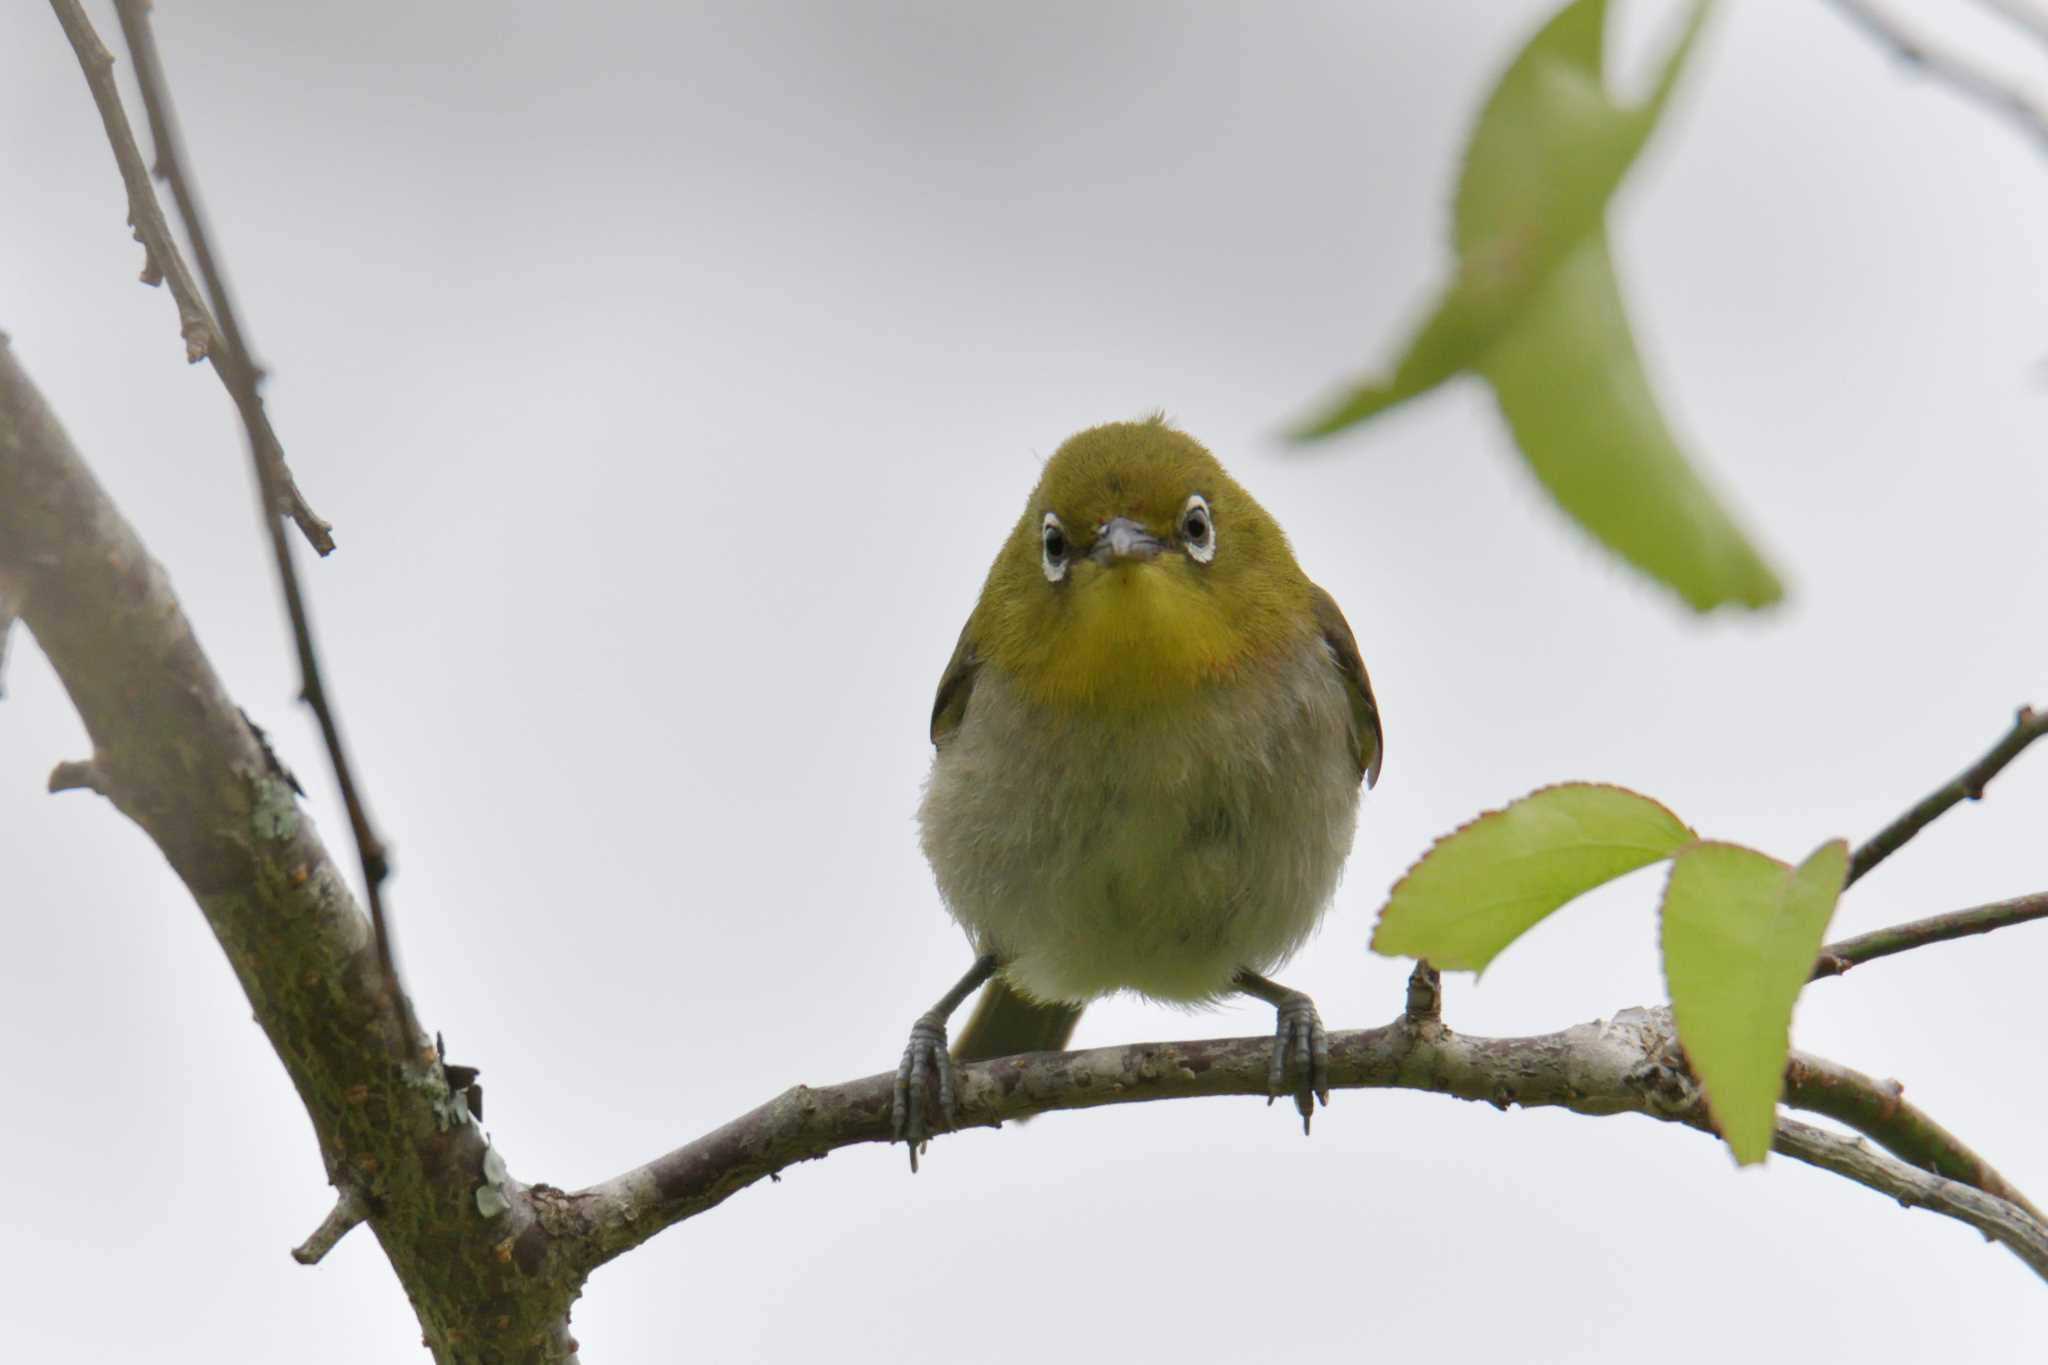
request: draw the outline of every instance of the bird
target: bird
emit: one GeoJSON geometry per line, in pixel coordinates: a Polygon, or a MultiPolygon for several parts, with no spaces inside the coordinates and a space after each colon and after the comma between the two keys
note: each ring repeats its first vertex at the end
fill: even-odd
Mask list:
{"type": "Polygon", "coordinates": [[[1268,1101],[1290,1091],[1306,1132],[1316,1102],[1328,1105],[1328,1040],[1314,1001],[1266,976],[1298,950],[1327,910],[1354,838],[1361,791],[1379,780],[1383,749],[1382,719],[1355,637],[1333,598],[1304,574],[1281,527],[1201,444],[1158,413],[1085,429],[1056,448],[996,558],[936,688],[930,719],[933,760],[918,811],[919,836],[943,903],[976,954],[966,975],[914,1023],[894,1079],[891,1132],[909,1147],[912,1171],[931,1135],[957,1121],[954,1063],[1064,1048],[1086,1003],[1120,991],[1191,1007],[1246,993],[1276,1007],[1268,1101]],[[947,1049],[948,1018],[980,987],[987,986],[956,1046],[947,1049]]]}

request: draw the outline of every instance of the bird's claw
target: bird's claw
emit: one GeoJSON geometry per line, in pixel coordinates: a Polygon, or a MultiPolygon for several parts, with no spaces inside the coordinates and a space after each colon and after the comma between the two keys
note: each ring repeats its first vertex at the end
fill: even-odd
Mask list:
{"type": "Polygon", "coordinates": [[[1298,1056],[1301,1067],[1301,1083],[1292,1093],[1296,1110],[1302,1118],[1304,1134],[1308,1135],[1315,1103],[1329,1103],[1329,1049],[1327,1033],[1311,998],[1298,992],[1277,1005],[1277,1020],[1268,1074],[1269,1102],[1288,1092],[1286,1081],[1291,1065],[1298,1056]]]}
{"type": "Polygon", "coordinates": [[[908,1144],[911,1169],[917,1171],[919,1154],[934,1131],[928,1123],[929,1074],[936,1073],[940,1131],[952,1127],[956,1116],[957,1100],[953,1068],[944,1019],[928,1012],[913,1024],[895,1079],[891,1112],[893,1137],[908,1144]]]}

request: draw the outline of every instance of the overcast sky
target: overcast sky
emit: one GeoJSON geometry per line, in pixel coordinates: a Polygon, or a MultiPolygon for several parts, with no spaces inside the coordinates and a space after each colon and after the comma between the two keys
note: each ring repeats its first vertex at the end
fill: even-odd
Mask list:
{"type": "MultiPolygon", "coordinates": [[[[967,964],[914,838],[931,692],[989,561],[1045,456],[1073,429],[1163,406],[1276,513],[1355,628],[1387,718],[1387,764],[1321,936],[1280,973],[1342,1027],[1391,1018],[1407,967],[1363,948],[1385,890],[1436,834],[1544,782],[1620,781],[1660,797],[1703,832],[1797,859],[1831,836],[1862,837],[1990,745],[2021,701],[2046,702],[2047,159],[2002,123],[1903,73],[1823,3],[1729,4],[1615,214],[1619,271],[1668,415],[1792,587],[1777,613],[1694,620],[1564,525],[1520,467],[1483,389],[1457,384],[1308,459],[1275,433],[1395,346],[1437,279],[1456,151],[1490,79],[1550,4],[666,6],[211,0],[157,8],[183,122],[294,468],[342,549],[305,570],[337,700],[398,868],[390,903],[421,1018],[484,1075],[491,1133],[518,1178],[572,1187],[614,1175],[800,1082],[833,1083],[893,1066],[909,1023],[967,964]]],[[[851,1149],[750,1190],[596,1275],[574,1317],[586,1360],[1428,1359],[2009,1361],[2048,1334],[2048,1293],[2015,1259],[1962,1227],[1781,1159],[1740,1173],[1715,1143],[1644,1119],[1508,1112],[1415,1093],[1341,1092],[1309,1141],[1254,1099],[1116,1107],[940,1141],[914,1180],[899,1149],[851,1149]]],[[[83,730],[33,643],[18,642],[0,709],[0,1166],[9,1171],[0,1307],[16,1359],[301,1362],[423,1359],[416,1322],[372,1238],[355,1234],[315,1270],[287,1258],[330,1203],[309,1125],[199,914],[148,841],[95,797],[42,794],[50,765],[86,754],[83,730]]],[[[119,182],[77,68],[50,13],[18,4],[0,21],[0,168],[8,188],[0,327],[173,580],[216,667],[303,777],[334,853],[353,859],[295,677],[230,407],[211,373],[182,366],[171,300],[139,286],[119,182]]],[[[1889,1077],[2040,1199],[2048,1194],[2040,1068],[2048,927],[1887,961],[1812,989],[1794,1024],[1797,1045],[1889,1077]]],[[[1468,1033],[1539,1033],[1660,999],[1650,872],[1573,907],[1446,996],[1449,1024],[1468,1033]]],[[[2048,887],[2048,752],[2027,759],[1844,899],[1842,933],[2048,887]]],[[[1264,1005],[1190,1015],[1120,1000],[1089,1010],[1080,1044],[1267,1031],[1264,1005]]],[[[1966,13],[1968,37],[2048,86],[2048,55],[1966,13]]],[[[1672,10],[1633,2],[1620,17],[1633,77],[1672,10]]]]}

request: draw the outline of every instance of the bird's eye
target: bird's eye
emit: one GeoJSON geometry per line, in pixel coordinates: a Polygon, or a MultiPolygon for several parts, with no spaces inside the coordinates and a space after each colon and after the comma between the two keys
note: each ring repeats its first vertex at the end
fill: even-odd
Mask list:
{"type": "Polygon", "coordinates": [[[1200,494],[1190,496],[1181,516],[1179,530],[1181,540],[1190,557],[1202,564],[1212,561],[1216,548],[1216,530],[1212,514],[1206,501],[1200,494]]]}
{"type": "Polygon", "coordinates": [[[1048,581],[1056,583],[1062,580],[1066,573],[1070,547],[1063,526],[1055,513],[1047,512],[1044,517],[1041,534],[1043,571],[1048,581]]]}

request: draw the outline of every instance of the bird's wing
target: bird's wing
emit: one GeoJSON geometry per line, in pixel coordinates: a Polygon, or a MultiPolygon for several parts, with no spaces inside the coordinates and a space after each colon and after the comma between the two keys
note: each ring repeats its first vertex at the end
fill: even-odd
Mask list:
{"type": "Polygon", "coordinates": [[[1322,588],[1311,585],[1312,610],[1324,641],[1344,681],[1353,714],[1356,756],[1362,781],[1369,787],[1375,784],[1380,772],[1383,753],[1383,727],[1366,669],[1353,634],[1335,600],[1322,588]]]}
{"type": "Polygon", "coordinates": [[[934,699],[930,723],[930,739],[935,746],[943,745],[958,727],[964,717],[980,661],[969,634],[969,627],[963,627],[954,651],[940,679],[934,699]]]}

